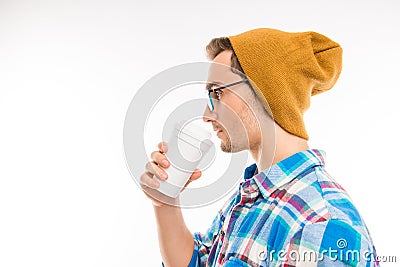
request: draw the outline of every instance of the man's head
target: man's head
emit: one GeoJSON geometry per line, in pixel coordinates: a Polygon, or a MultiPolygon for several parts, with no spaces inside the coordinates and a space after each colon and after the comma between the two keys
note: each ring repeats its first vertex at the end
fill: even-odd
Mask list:
{"type": "MultiPolygon", "coordinates": [[[[221,90],[211,94],[215,108],[212,112],[207,107],[204,114],[204,121],[212,123],[214,130],[218,131],[217,135],[221,140],[221,149],[225,152],[236,152],[254,147],[260,145],[260,140],[261,136],[260,129],[260,117],[269,117],[253,90],[249,82],[245,81],[221,90]]],[[[217,88],[248,79],[242,70],[228,37],[214,38],[206,48],[208,58],[213,61],[210,68],[207,89],[217,88]]],[[[274,122],[271,118],[269,122],[274,122]]]]}
{"type": "Polygon", "coordinates": [[[213,123],[214,128],[220,129],[221,125],[229,130],[229,138],[222,133],[218,134],[222,140],[221,146],[224,151],[235,152],[251,147],[259,142],[260,128],[260,121],[267,122],[266,117],[272,120],[282,129],[289,134],[308,141],[308,137],[303,120],[303,114],[309,108],[311,96],[328,90],[333,87],[341,71],[341,59],[342,51],[339,45],[323,35],[313,32],[290,33],[272,29],[263,28],[249,31],[233,36],[213,39],[206,48],[207,54],[213,63],[210,69],[209,82],[220,81],[224,85],[247,78],[250,82],[246,84],[242,83],[228,89],[223,89],[220,103],[237,116],[235,123],[231,122],[233,115],[229,117],[217,108],[213,111],[205,110],[205,121],[213,123]],[[243,136],[249,139],[244,143],[243,136]],[[226,65],[225,70],[219,64],[226,65]]]}

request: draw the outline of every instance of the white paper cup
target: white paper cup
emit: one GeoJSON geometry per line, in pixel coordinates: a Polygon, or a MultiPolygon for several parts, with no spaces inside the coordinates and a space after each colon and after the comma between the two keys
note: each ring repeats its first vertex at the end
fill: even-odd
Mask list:
{"type": "Polygon", "coordinates": [[[180,123],[175,125],[168,144],[168,150],[166,154],[167,159],[171,162],[168,168],[164,169],[168,175],[168,179],[164,181],[154,176],[160,183],[160,186],[157,190],[170,197],[176,198],[179,194],[181,190],[199,164],[202,159],[209,150],[213,144],[211,140],[211,134],[203,128],[194,124],[184,124],[180,123]]]}

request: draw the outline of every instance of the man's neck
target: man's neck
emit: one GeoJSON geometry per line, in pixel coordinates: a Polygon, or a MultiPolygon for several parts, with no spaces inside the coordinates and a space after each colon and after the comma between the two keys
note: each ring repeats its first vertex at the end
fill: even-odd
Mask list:
{"type": "Polygon", "coordinates": [[[257,167],[260,172],[279,162],[285,159],[298,152],[303,151],[309,149],[308,145],[307,140],[290,134],[285,131],[278,126],[277,125],[275,133],[275,138],[268,136],[264,135],[261,141],[260,145],[250,150],[251,155],[252,153],[253,158],[257,164],[257,167]]]}

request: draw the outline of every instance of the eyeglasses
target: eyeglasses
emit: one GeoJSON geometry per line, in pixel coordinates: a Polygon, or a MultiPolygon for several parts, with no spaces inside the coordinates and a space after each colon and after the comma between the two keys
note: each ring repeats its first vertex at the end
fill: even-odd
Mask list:
{"type": "MultiPolygon", "coordinates": [[[[239,81],[226,85],[209,89],[207,89],[208,95],[208,100],[207,104],[211,112],[212,111],[215,109],[215,108],[213,100],[214,99],[219,101],[222,94],[222,90],[239,84],[248,82],[248,79],[244,79],[240,81],[239,81]]],[[[206,86],[208,87],[212,87],[216,85],[211,84],[211,86],[206,86]]]]}

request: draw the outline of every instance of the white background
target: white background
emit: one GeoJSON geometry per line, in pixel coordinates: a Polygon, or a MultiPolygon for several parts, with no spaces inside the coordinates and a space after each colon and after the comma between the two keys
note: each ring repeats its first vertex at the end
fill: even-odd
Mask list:
{"type": "MultiPolygon", "coordinates": [[[[397,1],[200,1],[55,1],[0,1],[0,266],[160,266],[160,259],[152,207],[131,178],[124,162],[122,135],[125,112],[137,89],[155,74],[178,64],[206,60],[204,48],[211,38],[232,35],[257,27],[269,27],[289,31],[313,30],[324,34],[341,44],[344,50],[342,75],[333,90],[314,97],[306,117],[311,147],[327,151],[327,169],[350,194],[368,226],[380,255],[400,255],[397,250],[399,237],[397,217],[399,193],[398,153],[399,79],[400,6],[397,1]]],[[[192,231],[204,231],[210,223],[221,203],[216,203],[208,207],[183,211],[187,224],[192,231]]]]}

